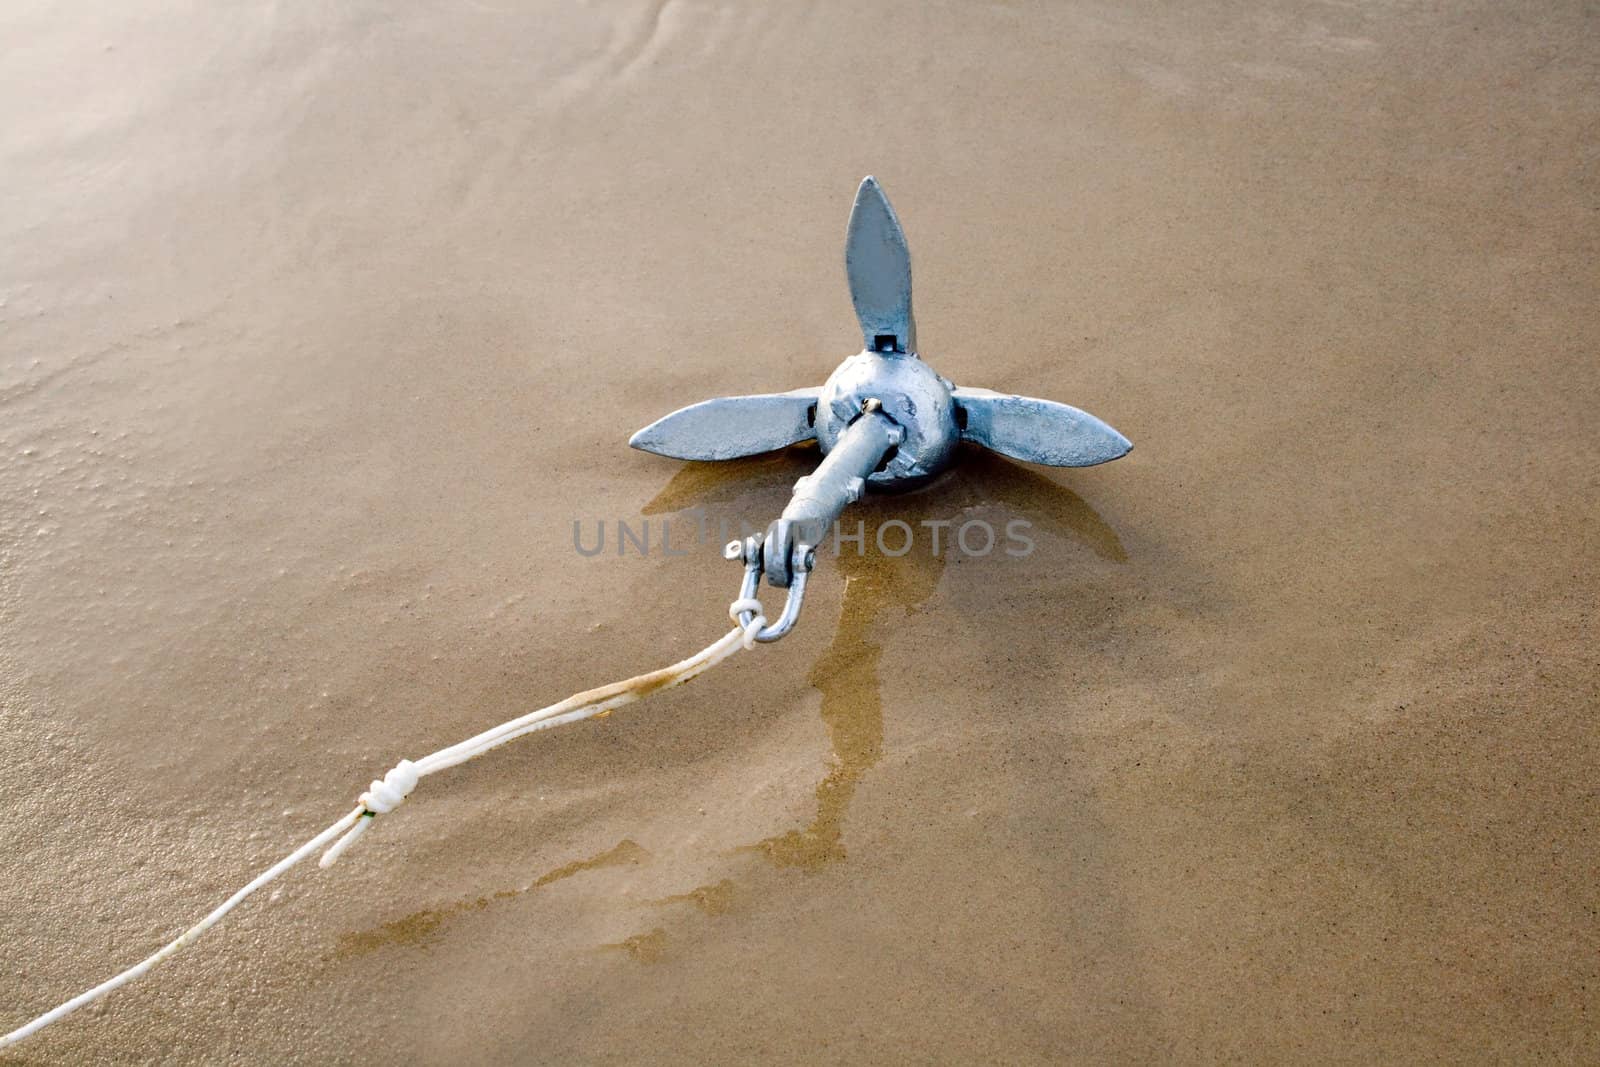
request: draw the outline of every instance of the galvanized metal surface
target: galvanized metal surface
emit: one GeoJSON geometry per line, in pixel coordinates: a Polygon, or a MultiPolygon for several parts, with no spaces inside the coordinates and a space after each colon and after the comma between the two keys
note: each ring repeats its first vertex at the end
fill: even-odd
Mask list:
{"type": "Polygon", "coordinates": [[[1079,467],[1095,465],[1122,457],[1133,447],[1127,438],[1097,417],[1074,407],[1048,400],[995,392],[988,389],[957,387],[952,395],[963,422],[962,437],[1011,458],[1052,466],[1079,467]]]}
{"type": "Polygon", "coordinates": [[[865,489],[867,478],[879,467],[885,456],[905,439],[905,431],[874,402],[870,402],[851,425],[844,430],[815,472],[796,481],[793,496],[779,519],[769,528],[764,545],[768,583],[780,587],[787,586],[795,572],[804,568],[811,549],[820,543],[846,506],[860,498],[865,489]]]}
{"type": "Polygon", "coordinates": [[[893,490],[913,487],[948,466],[960,437],[949,383],[914,354],[864,351],[843,361],[821,389],[816,416],[818,440],[825,451],[833,447],[843,431],[870,401],[880,403],[884,412],[904,429],[904,438],[887,466],[868,475],[868,480],[874,487],[893,490]]]}
{"type": "Polygon", "coordinates": [[[870,175],[863,180],[856,196],[846,232],[846,267],[853,303],[862,329],[864,350],[909,353],[917,351],[912,306],[912,284],[909,248],[897,216],[877,180],[870,175]]]}
{"type": "MultiPolygon", "coordinates": [[[[680,459],[723,460],[772,450],[815,437],[826,457],[818,471],[797,483],[794,498],[759,547],[752,541],[740,553],[748,566],[759,566],[772,586],[786,587],[810,569],[810,548],[867,485],[887,489],[911,488],[938,473],[952,461],[958,441],[965,439],[1015,459],[1056,466],[1089,466],[1115,459],[1131,450],[1131,442],[1099,418],[1065,404],[977,388],[957,388],[920,359],[916,351],[909,250],[902,227],[880,184],[870,175],[859,186],[846,232],[846,272],[865,347],[842,362],[820,389],[800,389],[780,394],[718,398],[675,411],[633,435],[631,446],[680,459]]],[[[798,613],[799,597],[792,594],[785,615],[798,613]]]]}
{"type": "Polygon", "coordinates": [[[712,461],[731,459],[777,450],[816,437],[812,414],[820,389],[813,387],[782,393],[714,398],[676,411],[637,431],[628,441],[631,447],[678,459],[712,461]]]}
{"type": "MultiPolygon", "coordinates": [[[[738,609],[733,618],[741,628],[748,630],[757,617],[754,610],[741,608],[739,602],[755,598],[763,572],[763,551],[761,538],[752,536],[742,541],[731,541],[724,549],[725,558],[743,563],[746,568],[739,595],[733,606],[738,609]]],[[[814,556],[808,553],[795,569],[780,616],[776,621],[755,630],[751,636],[755,642],[768,643],[778,640],[792,630],[798,619],[803,603],[806,581],[814,562],[814,556]]]]}

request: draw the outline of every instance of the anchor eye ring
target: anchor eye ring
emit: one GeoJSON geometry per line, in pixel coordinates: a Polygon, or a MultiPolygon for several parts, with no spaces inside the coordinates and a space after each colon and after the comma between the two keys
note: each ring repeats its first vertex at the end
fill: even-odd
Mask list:
{"type": "MultiPolygon", "coordinates": [[[[754,632],[753,642],[771,643],[787,635],[797,623],[803,603],[807,577],[815,564],[815,547],[801,543],[794,547],[791,581],[782,611],[776,621],[754,632]]],[[[761,539],[753,536],[742,541],[730,541],[724,548],[725,559],[743,561],[745,568],[738,601],[755,600],[763,570],[763,549],[761,539]]],[[[748,629],[758,612],[744,608],[736,614],[735,621],[742,628],[748,629]]]]}

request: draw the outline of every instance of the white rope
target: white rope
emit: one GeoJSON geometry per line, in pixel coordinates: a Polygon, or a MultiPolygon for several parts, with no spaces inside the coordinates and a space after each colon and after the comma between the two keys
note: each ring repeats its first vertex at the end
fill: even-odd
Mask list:
{"type": "Polygon", "coordinates": [[[464,763],[525,734],[600,715],[658,691],[687,682],[743,648],[753,648],[755,632],[765,625],[759,602],[752,598],[735,602],[734,621],[740,610],[755,610],[757,617],[749,626],[737,627],[708,647],[669,667],[580,693],[416,760],[402,760],[360,796],[358,806],[251,881],[176,939],[132,967],[1,1037],[0,1050],[9,1047],[141,976],[200,937],[240,903],[315,852],[328,846],[318,865],[327,868],[367,830],[378,815],[392,812],[415,788],[420,778],[464,763]]]}
{"type": "Polygon", "coordinates": [[[757,633],[766,626],[767,621],[762,612],[762,603],[756,597],[745,597],[733,601],[729,609],[729,615],[736,625],[741,626],[743,634],[743,646],[749,651],[755,647],[757,633]],[[748,624],[740,624],[739,615],[746,611],[754,612],[753,616],[748,624]]]}

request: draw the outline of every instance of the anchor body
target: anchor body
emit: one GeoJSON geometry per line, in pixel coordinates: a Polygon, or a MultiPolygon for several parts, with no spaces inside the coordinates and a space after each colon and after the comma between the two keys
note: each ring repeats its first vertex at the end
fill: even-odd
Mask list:
{"type": "Polygon", "coordinates": [[[963,439],[1016,459],[1056,466],[1090,466],[1119,458],[1133,448],[1128,439],[1090,413],[1052,401],[953,385],[918,356],[912,304],[910,257],[903,230],[879,183],[869,175],[858,190],[846,234],[846,269],[864,350],[844,360],[821,387],[772,394],[716,398],[681,409],[636,432],[631,446],[682,460],[722,460],[763,453],[815,438],[825,457],[818,470],[797,482],[794,497],[764,538],[730,544],[727,555],[745,561],[747,597],[755,590],[753,578],[763,574],[771,585],[792,589],[780,633],[757,635],[756,640],[774,640],[792,626],[814,550],[840,513],[868,487],[891,491],[918,486],[950,465],[963,439]]]}
{"type": "Polygon", "coordinates": [[[830,450],[869,402],[878,401],[884,414],[902,428],[904,437],[885,466],[868,474],[866,479],[875,489],[911,489],[946,468],[953,458],[960,435],[951,384],[917,356],[909,353],[864,351],[845,360],[828,379],[817,398],[816,434],[822,450],[830,450]]]}

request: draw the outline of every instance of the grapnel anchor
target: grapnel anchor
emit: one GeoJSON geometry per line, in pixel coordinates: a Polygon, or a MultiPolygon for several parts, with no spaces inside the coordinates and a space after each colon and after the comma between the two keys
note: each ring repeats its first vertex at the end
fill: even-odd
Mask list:
{"type": "Polygon", "coordinates": [[[841,362],[823,385],[780,393],[713,398],[675,411],[635,433],[629,442],[635,448],[684,460],[725,460],[767,452],[815,438],[825,458],[815,471],[797,481],[791,501],[763,536],[728,543],[724,555],[746,566],[738,622],[747,629],[757,617],[754,598],[761,578],[789,593],[778,621],[755,629],[755,641],[772,642],[787,634],[798,620],[807,576],[814,566],[816,548],[843,510],[867,489],[890,491],[914,488],[952,463],[958,442],[968,440],[1011,458],[1052,466],[1083,467],[1115,460],[1133,448],[1131,442],[1107,423],[1080,409],[1058,402],[955,385],[919,358],[913,314],[910,254],[902,227],[880,184],[870,175],[859,186],[847,228],[845,259],[850,291],[863,336],[863,350],[841,362]]]}

